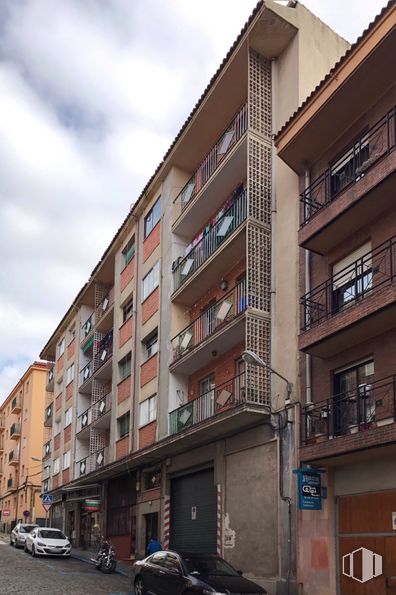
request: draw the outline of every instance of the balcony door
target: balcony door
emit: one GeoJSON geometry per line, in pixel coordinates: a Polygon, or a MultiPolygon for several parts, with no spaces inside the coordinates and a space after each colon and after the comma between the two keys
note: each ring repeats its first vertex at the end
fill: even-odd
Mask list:
{"type": "Polygon", "coordinates": [[[375,411],[375,403],[372,388],[372,383],[374,376],[374,362],[372,358],[351,367],[339,371],[334,373],[333,413],[334,435],[341,435],[354,432],[362,428],[363,425],[367,425],[374,421],[375,411]]]}
{"type": "Polygon", "coordinates": [[[366,293],[372,289],[373,278],[372,271],[371,242],[367,242],[344,258],[333,265],[332,278],[332,305],[333,313],[339,312],[355,302],[366,293]]]}
{"type": "Polygon", "coordinates": [[[212,374],[200,381],[199,388],[200,399],[199,400],[199,421],[206,419],[213,416],[215,412],[214,400],[215,378],[214,374],[212,374]]]}

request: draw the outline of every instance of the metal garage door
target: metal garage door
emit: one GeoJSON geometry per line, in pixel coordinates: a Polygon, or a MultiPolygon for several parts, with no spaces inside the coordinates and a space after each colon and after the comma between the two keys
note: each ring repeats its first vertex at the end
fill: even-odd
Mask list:
{"type": "Polygon", "coordinates": [[[176,551],[216,553],[216,490],[214,484],[214,476],[213,469],[210,469],[173,479],[171,483],[171,507],[170,530],[170,547],[176,551]]]}

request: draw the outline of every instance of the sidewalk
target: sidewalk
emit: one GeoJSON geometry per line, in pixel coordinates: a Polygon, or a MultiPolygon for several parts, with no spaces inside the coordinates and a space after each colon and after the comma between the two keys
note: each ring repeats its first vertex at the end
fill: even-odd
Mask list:
{"type": "MultiPolygon", "coordinates": [[[[91,558],[95,556],[95,552],[80,549],[76,548],[72,548],[71,557],[90,564],[92,565],[91,558]]],[[[117,560],[117,566],[116,573],[120,574],[129,578],[131,575],[132,564],[128,563],[129,562],[121,561],[117,560]]]]}

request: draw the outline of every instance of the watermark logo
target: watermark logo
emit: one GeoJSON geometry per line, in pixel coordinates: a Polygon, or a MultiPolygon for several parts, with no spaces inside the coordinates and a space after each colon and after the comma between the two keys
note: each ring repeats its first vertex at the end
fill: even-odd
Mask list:
{"type": "Polygon", "coordinates": [[[371,551],[363,547],[361,547],[348,554],[344,555],[342,559],[342,571],[344,575],[349,577],[358,582],[364,583],[382,574],[382,556],[371,551]]]}

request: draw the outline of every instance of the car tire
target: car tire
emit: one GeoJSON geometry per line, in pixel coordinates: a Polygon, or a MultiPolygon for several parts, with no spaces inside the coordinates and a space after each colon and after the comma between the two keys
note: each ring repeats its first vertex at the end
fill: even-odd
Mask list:
{"type": "Polygon", "coordinates": [[[134,595],[146,595],[146,591],[144,585],[143,580],[141,576],[140,576],[136,578],[134,582],[134,595]]]}
{"type": "Polygon", "coordinates": [[[25,541],[24,548],[24,552],[28,553],[28,550],[26,542],[25,541]]]}
{"type": "Polygon", "coordinates": [[[34,545],[32,545],[31,552],[31,556],[34,557],[36,556],[36,554],[35,550],[34,545]]]}

